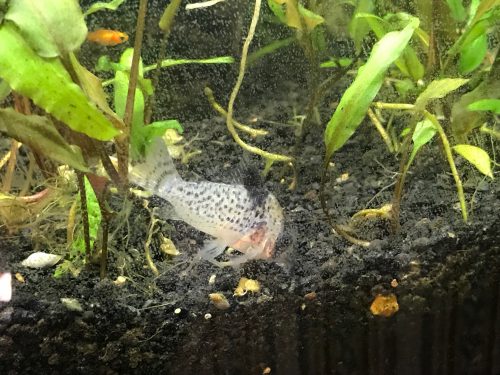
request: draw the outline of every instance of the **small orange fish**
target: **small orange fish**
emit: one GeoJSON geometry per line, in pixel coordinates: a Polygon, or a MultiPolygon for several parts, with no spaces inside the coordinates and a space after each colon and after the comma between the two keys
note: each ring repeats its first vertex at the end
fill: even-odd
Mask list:
{"type": "Polygon", "coordinates": [[[106,29],[100,29],[92,32],[89,32],[87,36],[87,40],[105,46],[115,46],[122,43],[128,41],[128,34],[118,31],[106,29]]]}

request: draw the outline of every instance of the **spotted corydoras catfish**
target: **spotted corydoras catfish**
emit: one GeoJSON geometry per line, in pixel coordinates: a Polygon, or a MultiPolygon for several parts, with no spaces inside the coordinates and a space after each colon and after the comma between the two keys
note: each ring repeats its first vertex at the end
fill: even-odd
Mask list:
{"type": "Polygon", "coordinates": [[[144,160],[133,166],[130,172],[130,181],[166,200],[173,206],[176,216],[197,229],[214,237],[210,242],[206,243],[199,253],[201,257],[218,265],[237,265],[251,259],[268,259],[272,257],[276,242],[282,231],[284,220],[282,210],[275,196],[262,188],[253,189],[249,183],[241,184],[228,184],[209,182],[191,182],[183,180],[177,172],[163,140],[158,139],[148,148],[144,160]],[[218,262],[214,259],[223,252],[227,246],[240,251],[243,255],[234,257],[228,262],[218,262]]]}

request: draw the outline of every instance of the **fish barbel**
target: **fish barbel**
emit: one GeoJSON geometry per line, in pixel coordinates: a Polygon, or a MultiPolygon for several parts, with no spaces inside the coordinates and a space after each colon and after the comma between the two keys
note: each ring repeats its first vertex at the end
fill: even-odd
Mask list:
{"type": "Polygon", "coordinates": [[[169,202],[173,206],[176,216],[195,228],[214,237],[200,251],[200,257],[218,265],[237,265],[252,259],[268,259],[272,257],[276,242],[283,229],[284,221],[282,209],[274,195],[263,189],[249,187],[242,184],[227,184],[204,181],[200,182],[185,181],[179,176],[163,140],[157,139],[146,152],[145,159],[133,166],[129,174],[130,181],[138,185],[169,202]],[[244,254],[233,258],[228,262],[221,263],[214,259],[228,247],[235,249],[244,254]]]}

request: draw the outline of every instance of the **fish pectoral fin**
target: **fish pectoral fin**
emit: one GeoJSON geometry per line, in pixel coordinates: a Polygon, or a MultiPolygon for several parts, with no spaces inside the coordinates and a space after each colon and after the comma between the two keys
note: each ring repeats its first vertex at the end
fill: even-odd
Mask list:
{"type": "Polygon", "coordinates": [[[227,246],[225,243],[218,239],[214,239],[206,243],[202,249],[199,252],[200,257],[215,264],[220,265],[219,262],[215,261],[216,257],[223,253],[227,246]]]}

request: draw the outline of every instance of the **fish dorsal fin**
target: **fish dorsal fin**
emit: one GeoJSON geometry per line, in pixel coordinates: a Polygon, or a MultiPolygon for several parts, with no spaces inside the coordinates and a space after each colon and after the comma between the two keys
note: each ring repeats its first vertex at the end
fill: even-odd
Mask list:
{"type": "Polygon", "coordinates": [[[154,194],[159,195],[160,192],[168,188],[176,180],[180,178],[171,158],[164,140],[160,138],[156,138],[146,149],[144,157],[133,164],[129,171],[129,178],[131,182],[140,186],[154,194]]]}
{"type": "Polygon", "coordinates": [[[242,184],[248,192],[250,198],[255,206],[260,206],[263,204],[269,193],[265,187],[264,182],[259,170],[255,164],[246,153],[243,156],[239,164],[232,173],[235,183],[242,184]]]}

